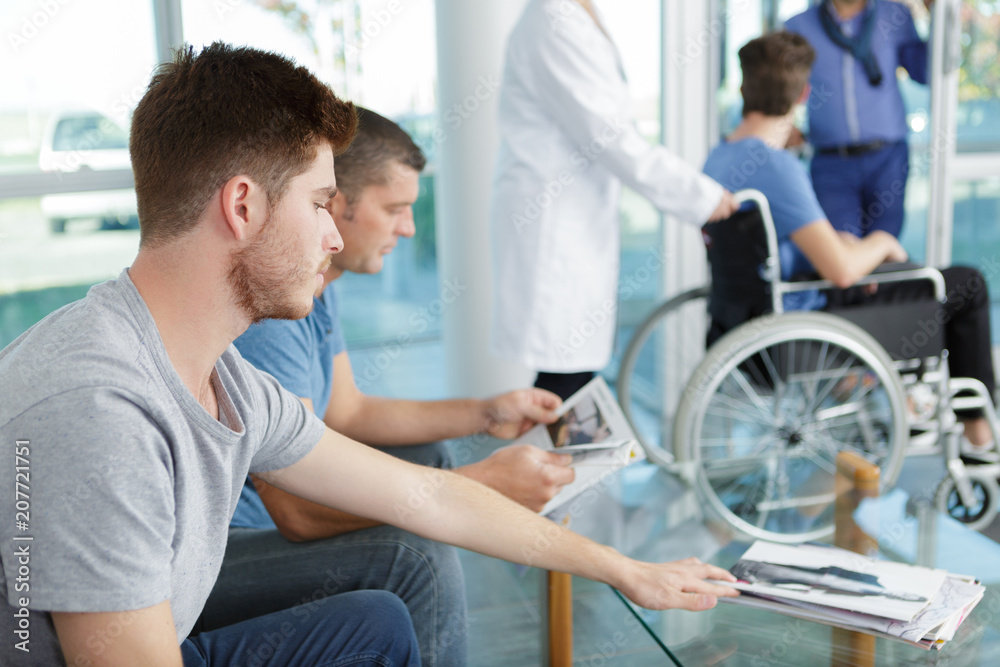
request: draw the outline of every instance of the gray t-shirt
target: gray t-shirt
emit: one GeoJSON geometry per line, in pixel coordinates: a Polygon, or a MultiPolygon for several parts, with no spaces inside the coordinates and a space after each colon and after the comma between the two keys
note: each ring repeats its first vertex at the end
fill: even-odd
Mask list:
{"type": "Polygon", "coordinates": [[[58,310],[0,352],[0,589],[0,664],[48,664],[59,651],[47,611],[92,612],[142,609],[169,599],[179,642],[187,636],[215,582],[224,554],[227,529],[247,473],[279,469],[298,461],[314,447],[324,431],[322,423],[269,375],[250,366],[231,345],[216,363],[212,378],[219,401],[220,420],[214,419],[185,387],[171,364],[150,313],[125,270],[118,279],[94,286],[84,299],[58,310]],[[16,648],[27,612],[31,654],[16,648]]]}

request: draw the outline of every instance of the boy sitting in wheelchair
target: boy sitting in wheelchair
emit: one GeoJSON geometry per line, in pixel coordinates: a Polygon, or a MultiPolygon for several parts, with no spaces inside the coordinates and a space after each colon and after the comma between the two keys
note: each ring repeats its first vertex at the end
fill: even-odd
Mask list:
{"type": "MultiPolygon", "coordinates": [[[[784,310],[852,309],[868,305],[928,299],[933,287],[926,280],[850,287],[885,262],[904,262],[908,255],[893,235],[877,230],[862,238],[835,231],[820,206],[804,166],[783,148],[793,128],[793,107],[809,98],[808,80],[815,52],[802,36],[780,31],[753,40],[738,51],[742,70],[743,120],[734,132],[710,153],[703,170],[730,190],[755,189],[763,193],[770,204],[778,245],[782,280],[813,272],[833,283],[837,289],[823,291],[813,289],[783,294],[784,310]]],[[[995,390],[989,318],[989,302],[985,281],[976,269],[955,266],[942,270],[947,297],[936,320],[943,330],[951,377],[979,379],[992,399],[995,390]]],[[[992,430],[982,410],[956,410],[964,428],[963,454],[983,460],[996,460],[992,430]]],[[[713,327],[717,336],[741,322],[719,322],[720,304],[715,304],[713,327]]],[[[829,99],[826,104],[842,104],[842,100],[829,99]]],[[[918,322],[909,322],[915,331],[918,322]]]]}

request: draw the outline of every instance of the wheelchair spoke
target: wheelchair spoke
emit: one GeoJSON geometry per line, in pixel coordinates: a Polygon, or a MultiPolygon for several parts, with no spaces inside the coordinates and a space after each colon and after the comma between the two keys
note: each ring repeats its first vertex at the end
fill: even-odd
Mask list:
{"type": "MultiPolygon", "coordinates": [[[[815,398],[818,392],[821,375],[816,373],[810,387],[810,391],[806,392],[807,398],[811,399],[809,405],[815,405],[815,398]]],[[[817,361],[816,367],[821,370],[826,370],[826,358],[829,347],[829,341],[823,341],[820,352],[819,358],[817,361]]],[[[807,408],[807,411],[812,412],[811,408],[807,408]]]]}
{"type": "Polygon", "coordinates": [[[719,417],[730,419],[739,416],[769,427],[773,426],[773,419],[761,417],[757,412],[752,412],[745,408],[746,402],[741,402],[734,398],[723,394],[719,394],[713,397],[712,403],[706,409],[706,414],[712,414],[719,417]],[[716,404],[724,404],[717,407],[716,404]]]}
{"type": "Polygon", "coordinates": [[[753,389],[740,372],[734,372],[729,375],[734,378],[737,384],[743,391],[753,404],[757,407],[761,414],[766,419],[770,419],[772,415],[767,409],[767,407],[760,395],[753,389]]]}
{"type": "Polygon", "coordinates": [[[760,354],[765,364],[765,366],[774,384],[776,393],[780,393],[786,382],[781,377],[775,366],[767,347],[761,350],[760,354]]]}
{"type": "Polygon", "coordinates": [[[848,358],[840,367],[835,370],[827,368],[823,368],[819,374],[828,378],[826,383],[822,392],[818,394],[806,408],[806,412],[814,412],[819,405],[823,402],[844,378],[848,376],[848,369],[855,367],[855,363],[858,359],[852,354],[848,353],[848,358]]]}
{"type": "Polygon", "coordinates": [[[866,382],[865,379],[867,374],[861,376],[860,386],[848,400],[851,402],[857,402],[872,392],[877,387],[881,384],[877,382],[866,382]]]}
{"type": "MultiPolygon", "coordinates": [[[[716,436],[708,436],[702,435],[699,444],[699,450],[726,447],[731,449],[740,447],[735,438],[726,434],[716,436]]],[[[766,447],[782,441],[781,435],[776,432],[772,432],[753,437],[753,446],[757,451],[761,451],[766,447]]]]}
{"type": "Polygon", "coordinates": [[[803,440],[808,444],[814,446],[801,449],[802,456],[813,463],[819,468],[832,475],[836,473],[836,466],[833,461],[821,455],[821,452],[828,451],[835,455],[837,448],[832,440],[828,443],[822,443],[814,439],[810,436],[803,436],[803,440]]]}

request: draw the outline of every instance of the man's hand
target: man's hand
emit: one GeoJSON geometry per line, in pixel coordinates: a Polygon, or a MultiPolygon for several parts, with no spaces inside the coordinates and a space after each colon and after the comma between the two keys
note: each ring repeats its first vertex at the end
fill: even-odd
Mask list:
{"type": "Polygon", "coordinates": [[[523,434],[537,423],[553,423],[557,418],[554,411],[561,405],[561,399],[555,394],[546,390],[534,388],[509,392],[485,401],[485,431],[494,437],[507,440],[513,439],[523,434]]]}
{"type": "Polygon", "coordinates": [[[621,592],[638,605],[651,609],[663,609],[674,608],[698,611],[709,609],[715,606],[718,597],[736,597],[740,593],[736,590],[722,585],[707,583],[704,579],[735,582],[736,578],[729,572],[721,568],[703,563],[699,559],[692,557],[683,560],[659,564],[631,561],[634,566],[623,576],[625,582],[620,585],[621,592]]]}
{"type": "Polygon", "coordinates": [[[709,218],[707,222],[716,222],[730,217],[739,209],[739,204],[728,190],[724,190],[721,200],[709,218]]]}
{"type": "Polygon", "coordinates": [[[459,468],[457,472],[482,483],[535,512],[539,512],[565,484],[574,480],[575,472],[569,467],[573,456],[545,451],[531,445],[521,444],[507,446],[499,449],[482,461],[459,468]]]}
{"type": "Polygon", "coordinates": [[[885,260],[887,262],[906,262],[908,259],[908,253],[901,245],[896,237],[885,231],[877,230],[871,234],[880,234],[886,237],[886,242],[890,248],[885,260]]]}

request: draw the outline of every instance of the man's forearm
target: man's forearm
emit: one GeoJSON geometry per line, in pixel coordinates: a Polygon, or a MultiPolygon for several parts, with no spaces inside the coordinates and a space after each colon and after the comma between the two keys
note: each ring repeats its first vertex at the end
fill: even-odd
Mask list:
{"type": "Polygon", "coordinates": [[[494,491],[456,474],[438,470],[429,470],[423,476],[424,482],[417,487],[417,496],[425,502],[396,507],[396,516],[388,522],[412,532],[487,555],[526,565],[567,572],[611,584],[618,587],[630,561],[613,549],[591,541],[510,501],[494,491]]]}
{"type": "Polygon", "coordinates": [[[485,401],[473,399],[456,399],[436,401],[415,401],[364,396],[358,409],[348,421],[340,421],[335,409],[328,410],[327,426],[355,440],[374,446],[392,446],[420,444],[461,437],[486,431],[491,424],[485,401]]]}

